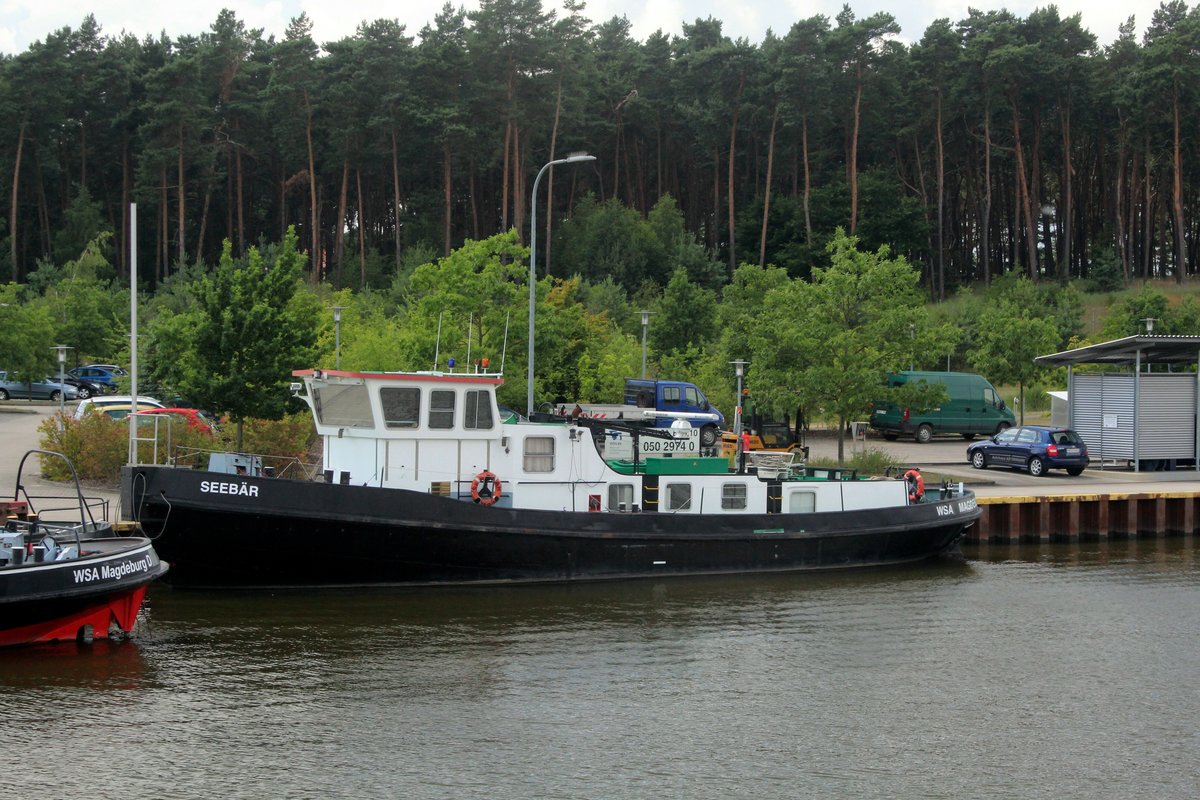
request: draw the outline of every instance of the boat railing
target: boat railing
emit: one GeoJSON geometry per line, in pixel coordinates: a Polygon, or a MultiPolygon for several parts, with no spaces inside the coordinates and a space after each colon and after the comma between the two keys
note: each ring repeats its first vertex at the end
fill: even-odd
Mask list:
{"type": "Polygon", "coordinates": [[[88,538],[108,528],[109,501],[105,498],[84,495],[76,470],[69,457],[55,451],[35,449],[26,452],[18,466],[12,506],[5,526],[17,531],[73,537],[77,542],[82,538],[88,538]],[[27,460],[33,455],[63,460],[71,476],[74,493],[64,490],[60,492],[32,491],[24,483],[24,468],[27,460]],[[73,517],[65,522],[54,517],[65,512],[73,517]],[[15,507],[24,508],[20,512],[15,507]]]}
{"type": "MultiPolygon", "coordinates": [[[[291,478],[299,480],[315,480],[321,469],[321,465],[307,463],[293,456],[280,456],[238,452],[235,456],[249,466],[245,474],[263,477],[291,478]]],[[[227,451],[180,446],[176,446],[167,465],[196,468],[208,467],[212,456],[229,455],[227,451]]]]}

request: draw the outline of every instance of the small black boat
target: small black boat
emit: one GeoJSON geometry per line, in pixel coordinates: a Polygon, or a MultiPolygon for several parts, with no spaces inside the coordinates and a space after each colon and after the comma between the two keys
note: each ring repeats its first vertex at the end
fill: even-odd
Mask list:
{"type": "Polygon", "coordinates": [[[501,418],[495,397],[501,376],[483,373],[366,373],[300,370],[324,452],[322,476],[274,477],[258,456],[214,453],[207,470],[159,465],[127,466],[122,476],[122,510],[151,536],[160,555],[171,564],[171,583],[199,587],[295,587],[564,581],[750,572],[807,571],[896,564],[931,558],[951,547],[980,514],[974,495],[959,485],[925,488],[919,476],[865,479],[844,470],[801,468],[788,453],[756,454],[750,467],[701,453],[691,427],[664,448],[662,429],[638,433],[580,419],[533,422],[501,418]]]}
{"type": "Polygon", "coordinates": [[[168,571],[147,538],[117,536],[108,521],[95,518],[75,479],[79,519],[63,521],[46,518],[65,508],[37,509],[20,480],[26,459],[35,454],[66,459],[61,454],[30,450],[21,461],[13,501],[1,503],[4,518],[0,536],[0,646],[69,640],[86,641],[132,631],[150,583],[168,571]]]}

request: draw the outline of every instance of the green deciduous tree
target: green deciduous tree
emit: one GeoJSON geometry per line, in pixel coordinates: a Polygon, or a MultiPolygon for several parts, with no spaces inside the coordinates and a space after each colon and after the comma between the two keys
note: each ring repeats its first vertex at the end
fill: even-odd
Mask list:
{"type": "Polygon", "coordinates": [[[290,227],[281,244],[265,253],[251,247],[244,259],[234,259],[230,242],[226,240],[219,268],[211,275],[204,278],[197,294],[198,308],[190,366],[178,375],[177,388],[200,406],[227,412],[239,425],[247,417],[278,419],[286,412],[289,398],[287,388],[292,370],[312,363],[317,320],[310,306],[304,314],[297,293],[304,257],[298,252],[295,231],[290,227]]]}
{"type": "Polygon", "coordinates": [[[858,250],[858,241],[839,228],[828,246],[831,266],[814,270],[812,284],[795,280],[768,293],[765,310],[752,338],[751,374],[760,404],[775,410],[794,408],[820,409],[838,419],[839,461],[844,458],[844,431],[848,422],[864,414],[872,401],[878,399],[887,373],[907,365],[915,347],[944,353],[949,330],[930,326],[919,285],[919,272],[903,258],[893,258],[885,246],[872,253],[858,250]]]}

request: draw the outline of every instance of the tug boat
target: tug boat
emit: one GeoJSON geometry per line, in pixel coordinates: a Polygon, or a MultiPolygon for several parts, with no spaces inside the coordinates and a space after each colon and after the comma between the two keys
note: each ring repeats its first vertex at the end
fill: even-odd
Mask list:
{"type": "Polygon", "coordinates": [[[66,459],[61,454],[37,450],[27,452],[20,465],[13,500],[0,503],[4,518],[0,538],[0,646],[62,641],[84,642],[132,632],[149,584],[168,571],[147,538],[117,536],[110,522],[95,519],[75,480],[80,518],[69,521],[54,521],[39,512],[22,484],[21,475],[26,459],[33,454],[66,459]]]}
{"type": "Polygon", "coordinates": [[[179,586],[263,588],[540,582],[839,569],[896,564],[931,558],[951,548],[980,514],[974,495],[959,485],[926,488],[914,470],[906,477],[865,479],[846,470],[799,467],[781,452],[752,457],[748,466],[704,453],[690,424],[678,429],[640,428],[575,417],[532,421],[502,412],[495,398],[502,376],[484,372],[376,373],[301,369],[292,388],[311,410],[324,453],[320,475],[278,477],[255,455],[214,453],[207,469],[138,464],[123,469],[121,505],[126,519],[138,522],[172,570],[167,580],[179,586]]]}

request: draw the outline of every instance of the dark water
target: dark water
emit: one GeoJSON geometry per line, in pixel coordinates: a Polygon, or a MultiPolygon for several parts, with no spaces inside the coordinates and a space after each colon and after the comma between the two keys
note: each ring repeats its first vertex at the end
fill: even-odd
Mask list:
{"type": "Polygon", "coordinates": [[[813,576],[748,577],[519,588],[234,595],[152,588],[146,620],[132,642],[26,648],[0,652],[0,691],[6,756],[0,796],[27,798],[795,798],[1195,798],[1200,792],[1200,561],[1191,541],[1167,540],[1065,548],[969,550],[966,558],[905,569],[813,576]]]}

